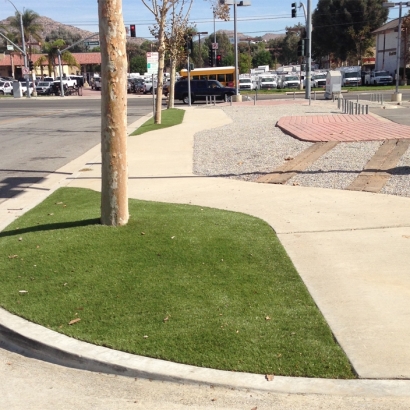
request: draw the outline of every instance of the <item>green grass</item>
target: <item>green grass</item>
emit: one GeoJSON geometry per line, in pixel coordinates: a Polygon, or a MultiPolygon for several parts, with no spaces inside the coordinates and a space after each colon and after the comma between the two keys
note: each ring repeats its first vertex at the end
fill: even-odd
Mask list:
{"type": "Polygon", "coordinates": [[[154,124],[154,118],[152,118],[147,121],[132,133],[131,136],[140,135],[147,132],[169,127],[180,124],[182,123],[185,112],[185,110],[170,108],[172,109],[162,110],[161,117],[161,124],[154,124]]]}
{"type": "Polygon", "coordinates": [[[0,234],[0,305],[9,311],[41,325],[81,340],[136,354],[204,367],[262,374],[334,378],[355,378],[349,363],[272,229],[263,221],[243,214],[201,207],[130,200],[130,222],[124,227],[107,227],[99,224],[100,194],[86,189],[61,188],[36,207],[18,219],[0,234]],[[82,320],[72,325],[68,322],[77,318],[82,320]]]}

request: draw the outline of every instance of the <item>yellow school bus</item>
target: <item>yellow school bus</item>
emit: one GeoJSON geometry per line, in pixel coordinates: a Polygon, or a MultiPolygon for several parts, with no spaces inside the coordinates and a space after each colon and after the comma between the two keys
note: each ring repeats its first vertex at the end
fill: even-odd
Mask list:
{"type": "MultiPolygon", "coordinates": [[[[235,75],[235,66],[227,66],[225,67],[218,67],[200,68],[196,68],[190,71],[190,76],[191,80],[216,80],[220,82],[224,86],[235,87],[235,83],[234,79],[235,75]]],[[[180,72],[181,77],[185,78],[188,76],[187,69],[182,69],[180,72]]]]}

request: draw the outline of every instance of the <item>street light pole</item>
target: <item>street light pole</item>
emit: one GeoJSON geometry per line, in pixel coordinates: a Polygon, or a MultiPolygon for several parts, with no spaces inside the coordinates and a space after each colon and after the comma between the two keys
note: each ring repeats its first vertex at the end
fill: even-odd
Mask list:
{"type": "MultiPolygon", "coordinates": [[[[26,50],[24,34],[24,30],[22,17],[22,13],[19,11],[11,0],[5,0],[8,1],[14,7],[16,11],[19,16],[20,22],[20,27],[22,43],[22,47],[24,58],[24,66],[27,70],[28,68],[28,63],[26,50]]],[[[30,78],[26,77],[26,89],[27,87],[26,96],[28,98],[30,98],[29,79],[30,78]]]]}
{"type": "Polygon", "coordinates": [[[311,95],[311,55],[312,33],[312,21],[311,4],[311,0],[307,0],[307,13],[306,18],[307,38],[308,38],[307,42],[306,59],[307,57],[306,66],[306,80],[305,99],[308,99],[310,105],[311,95]]]}
{"type": "Polygon", "coordinates": [[[241,101],[241,97],[239,94],[239,88],[238,81],[239,77],[238,60],[238,55],[237,32],[237,6],[249,6],[251,5],[250,1],[244,0],[240,0],[238,3],[238,0],[219,0],[223,4],[230,5],[234,5],[234,45],[235,67],[234,72],[235,86],[236,94],[234,100],[237,101],[241,101]]]}
{"type": "MultiPolygon", "coordinates": [[[[214,26],[214,44],[216,44],[216,25],[215,21],[216,17],[216,10],[217,9],[213,8],[214,26]]],[[[213,56],[212,67],[216,66],[215,65],[216,60],[217,50],[215,47],[213,51],[213,56]]]]}
{"type": "Polygon", "coordinates": [[[396,84],[395,93],[392,97],[392,101],[400,103],[402,96],[399,92],[399,84],[400,78],[399,73],[400,69],[401,43],[401,37],[402,15],[402,6],[404,5],[408,7],[410,6],[410,1],[408,2],[396,2],[398,3],[390,2],[385,2],[382,4],[384,8],[391,8],[395,6],[399,6],[398,32],[397,43],[396,58],[397,56],[396,63],[396,84]]]}
{"type": "Polygon", "coordinates": [[[234,77],[235,85],[235,93],[237,97],[239,95],[238,76],[238,55],[237,34],[237,2],[238,1],[234,0],[234,48],[235,68],[234,72],[235,74],[235,79],[234,77]]]}

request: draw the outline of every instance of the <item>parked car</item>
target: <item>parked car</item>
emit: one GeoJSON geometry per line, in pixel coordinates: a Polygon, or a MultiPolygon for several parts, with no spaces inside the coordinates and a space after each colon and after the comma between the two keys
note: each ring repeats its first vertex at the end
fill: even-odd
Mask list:
{"type": "Polygon", "coordinates": [[[38,95],[49,95],[52,93],[53,87],[53,82],[45,81],[40,81],[37,85],[36,90],[38,95]]]}
{"type": "Polygon", "coordinates": [[[91,81],[91,88],[95,90],[101,90],[101,78],[99,77],[93,77],[91,81]]]}
{"type": "MultiPolygon", "coordinates": [[[[191,80],[190,83],[191,99],[191,103],[197,100],[205,100],[207,96],[216,96],[216,99],[220,100],[229,101],[232,96],[237,94],[235,88],[231,87],[224,87],[222,84],[215,80],[191,80]]],[[[188,80],[182,80],[175,83],[175,94],[174,96],[175,100],[182,100],[186,105],[189,101],[188,86],[188,80]]]]}
{"type": "Polygon", "coordinates": [[[134,78],[132,79],[131,88],[131,92],[134,93],[143,93],[145,89],[145,84],[144,79],[140,78],[134,78]]]}
{"type": "Polygon", "coordinates": [[[12,94],[13,87],[13,83],[10,81],[0,81],[0,95],[11,94],[12,94]]]}

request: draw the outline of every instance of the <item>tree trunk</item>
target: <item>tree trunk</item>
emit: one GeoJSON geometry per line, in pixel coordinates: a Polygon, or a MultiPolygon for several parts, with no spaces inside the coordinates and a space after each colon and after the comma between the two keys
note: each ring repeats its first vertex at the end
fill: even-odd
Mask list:
{"type": "Polygon", "coordinates": [[[127,63],[125,46],[126,42],[126,36],[123,21],[121,0],[99,0],[98,10],[99,14],[99,31],[101,50],[101,142],[102,164],[101,209],[101,224],[113,226],[125,225],[129,218],[128,207],[127,176],[127,124],[126,120],[127,106],[127,63]]]}
{"type": "Polygon", "coordinates": [[[156,105],[155,118],[154,120],[155,124],[161,124],[162,97],[163,91],[163,84],[165,52],[165,40],[164,33],[166,21],[167,0],[163,0],[163,3],[161,9],[160,20],[158,34],[158,56],[159,60],[158,62],[157,85],[157,94],[156,105]]]}
{"type": "Polygon", "coordinates": [[[176,60],[172,58],[171,63],[170,83],[169,89],[168,100],[168,108],[174,108],[174,92],[175,84],[176,64],[176,60]]]}

